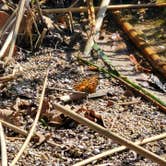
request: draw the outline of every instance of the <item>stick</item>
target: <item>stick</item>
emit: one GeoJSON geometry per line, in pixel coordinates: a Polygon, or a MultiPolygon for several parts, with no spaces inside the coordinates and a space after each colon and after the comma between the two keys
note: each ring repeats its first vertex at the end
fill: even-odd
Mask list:
{"type": "Polygon", "coordinates": [[[110,0],[102,0],[99,11],[98,12],[96,22],[94,29],[94,35],[95,33],[94,37],[92,34],[86,43],[85,49],[84,50],[84,54],[85,56],[89,55],[90,51],[91,53],[92,47],[94,44],[94,40],[96,36],[99,32],[102,25],[102,24],[105,14],[105,13],[107,9],[108,4],[109,6],[110,0]]]}
{"type": "Polygon", "coordinates": [[[26,136],[28,135],[28,132],[27,131],[20,128],[16,126],[1,119],[0,120],[0,121],[4,126],[9,128],[13,130],[18,133],[23,135],[26,136]]]}
{"type": "Polygon", "coordinates": [[[0,30],[0,38],[7,32],[9,31],[16,19],[15,17],[17,10],[17,8],[12,14],[6,21],[2,28],[0,30]]]}
{"type": "MultiPolygon", "coordinates": [[[[121,152],[127,149],[125,146],[122,146],[109,150],[106,151],[94,156],[79,162],[73,165],[74,166],[81,166],[91,163],[93,161],[100,159],[104,157],[109,156],[115,153],[120,152],[121,152]]],[[[166,138],[166,133],[164,133],[159,135],[158,135],[150,137],[151,138],[147,138],[141,141],[136,141],[135,144],[140,145],[142,145],[152,142],[166,138]]]]}
{"type": "Polygon", "coordinates": [[[36,0],[37,8],[39,16],[41,20],[41,22],[44,26],[44,23],[42,11],[40,7],[40,5],[39,0],[36,0]]]}
{"type": "Polygon", "coordinates": [[[13,29],[8,35],[8,36],[3,45],[0,51],[0,59],[4,58],[6,55],[5,56],[6,51],[8,48],[12,40],[13,34],[13,29]]]}
{"type": "MultiPolygon", "coordinates": [[[[112,77],[118,80],[129,88],[136,92],[136,93],[140,95],[149,101],[150,101],[161,109],[161,110],[166,111],[166,102],[163,101],[158,98],[140,86],[135,83],[131,81],[126,77],[124,77],[121,75],[119,75],[118,71],[114,69],[115,70],[109,70],[109,71],[94,64],[93,63],[86,60],[80,57],[78,57],[78,59],[90,66],[94,66],[100,71],[106,74],[108,74],[112,77]]],[[[110,64],[111,63],[107,64],[110,65],[110,64]]]]}
{"type": "MultiPolygon", "coordinates": [[[[166,5],[166,3],[154,4],[156,3],[153,3],[149,4],[127,4],[123,5],[125,4],[121,5],[109,5],[107,8],[107,10],[113,10],[128,9],[133,9],[148,8],[154,8],[165,7],[166,5]]],[[[78,8],[66,8],[50,9],[44,9],[42,10],[44,14],[54,14],[59,13],[74,12],[78,13],[81,12],[87,12],[88,10],[88,8],[86,7],[80,7],[78,8]]],[[[97,11],[101,8],[99,7],[95,7],[93,8],[97,11]]]]}
{"type": "Polygon", "coordinates": [[[17,35],[19,30],[20,24],[24,14],[24,8],[26,0],[21,0],[19,5],[18,8],[18,15],[16,21],[16,23],[12,37],[12,39],[9,52],[8,56],[5,62],[7,65],[8,62],[11,58],[13,54],[14,49],[16,40],[17,39],[17,35]]]}
{"type": "MultiPolygon", "coordinates": [[[[3,125],[6,127],[7,127],[20,134],[24,136],[28,136],[28,132],[27,131],[16,126],[12,124],[1,119],[0,120],[0,121],[2,124],[3,125]]],[[[34,133],[34,134],[33,138],[36,139],[34,138],[38,138],[39,142],[38,140],[39,143],[37,144],[41,143],[40,144],[45,141],[45,137],[39,133],[34,133]]]]}
{"type": "Polygon", "coordinates": [[[130,149],[134,150],[135,151],[142,156],[146,157],[159,164],[162,166],[165,166],[166,164],[166,160],[163,159],[157,155],[145,149],[138,145],[136,145],[132,142],[114,133],[99,125],[93,122],[88,119],[85,118],[74,112],[69,109],[68,109],[61,105],[56,103],[54,103],[55,108],[59,111],[63,113],[76,121],[82,124],[86,125],[92,129],[109,138],[110,138],[116,142],[125,146],[130,149]]]}
{"type": "Polygon", "coordinates": [[[138,48],[142,52],[144,56],[149,62],[153,67],[155,70],[159,72],[166,78],[166,62],[162,61],[160,57],[156,52],[141,36],[142,35],[138,33],[131,24],[126,21],[122,18],[119,16],[121,16],[120,13],[121,12],[115,11],[113,14],[116,20],[121,27],[124,31],[129,37],[138,48]]]}
{"type": "Polygon", "coordinates": [[[7,166],[8,165],[7,154],[6,146],[5,139],[4,131],[2,125],[1,121],[0,124],[0,134],[1,148],[1,154],[2,166],[7,166]]]}
{"type": "Polygon", "coordinates": [[[101,72],[107,73],[111,76],[115,78],[121,82],[122,83],[126,85],[133,90],[145,98],[149,100],[155,104],[161,109],[164,111],[166,111],[166,102],[164,101],[163,101],[154,95],[143,88],[137,84],[133,82],[126,77],[120,74],[115,68],[112,64],[109,58],[100,48],[96,42],[93,47],[93,49],[95,49],[104,62],[109,68],[109,71],[108,71],[103,68],[98,67],[98,66],[81,58],[80,59],[89,65],[92,65],[98,68],[98,70],[103,71],[101,72]]]}
{"type": "Polygon", "coordinates": [[[48,70],[47,70],[45,79],[44,81],[42,93],[40,98],[38,110],[34,121],[32,125],[32,128],[31,128],[29,133],[25,141],[20,150],[16,156],[13,160],[11,164],[11,166],[14,166],[17,162],[21,156],[27,146],[31,139],[35,131],[36,126],[40,116],[43,103],[45,92],[47,84],[48,70]]]}

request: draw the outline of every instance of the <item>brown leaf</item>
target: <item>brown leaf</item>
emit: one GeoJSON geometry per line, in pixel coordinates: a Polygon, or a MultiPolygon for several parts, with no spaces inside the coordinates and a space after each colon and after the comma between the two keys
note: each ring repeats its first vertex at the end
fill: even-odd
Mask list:
{"type": "Polygon", "coordinates": [[[100,114],[95,111],[90,109],[86,109],[82,107],[82,109],[81,107],[78,111],[77,109],[77,113],[83,113],[84,116],[88,119],[101,125],[104,126],[103,119],[101,115],[102,114],[100,114]]]}
{"type": "Polygon", "coordinates": [[[20,99],[22,98],[17,98],[16,101],[15,106],[14,104],[13,109],[17,111],[24,110],[30,111],[30,109],[34,106],[35,106],[30,100],[20,99]]]}
{"type": "Polygon", "coordinates": [[[133,54],[130,54],[129,57],[130,61],[135,65],[135,68],[137,72],[143,72],[147,73],[151,72],[151,69],[147,68],[146,68],[142,66],[141,65],[137,60],[133,54]]]}
{"type": "Polygon", "coordinates": [[[11,118],[12,114],[13,116],[13,111],[9,109],[0,109],[0,119],[6,120],[10,118],[11,118]]]}
{"type": "MultiPolygon", "coordinates": [[[[4,26],[9,17],[9,16],[6,12],[2,11],[0,11],[0,29],[4,26]]],[[[6,57],[8,55],[9,51],[9,45],[5,51],[4,56],[3,54],[2,59],[6,57]]],[[[2,41],[0,42],[4,43],[7,37],[7,35],[3,35],[1,39],[2,41]]],[[[16,55],[16,52],[17,50],[15,46],[14,50],[13,55],[16,55]]],[[[3,46],[1,45],[0,45],[1,48],[3,46]]]]}
{"type": "Polygon", "coordinates": [[[62,126],[65,122],[65,118],[66,119],[62,113],[57,111],[55,111],[54,114],[50,120],[49,124],[50,124],[54,125],[58,127],[62,126]]]}

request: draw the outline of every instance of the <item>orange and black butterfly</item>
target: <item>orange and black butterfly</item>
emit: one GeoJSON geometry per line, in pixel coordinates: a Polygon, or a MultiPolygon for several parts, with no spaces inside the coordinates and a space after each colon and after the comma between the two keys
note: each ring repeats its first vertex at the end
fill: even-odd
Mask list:
{"type": "Polygon", "coordinates": [[[89,93],[94,93],[96,91],[96,87],[97,87],[99,81],[97,80],[99,79],[98,76],[99,75],[94,75],[96,76],[89,77],[84,79],[79,83],[75,85],[74,84],[74,88],[75,90],[89,93]]]}

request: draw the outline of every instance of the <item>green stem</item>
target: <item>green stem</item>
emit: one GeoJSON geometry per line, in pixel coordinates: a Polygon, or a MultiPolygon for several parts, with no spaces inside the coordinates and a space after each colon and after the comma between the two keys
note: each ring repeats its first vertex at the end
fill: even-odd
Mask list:
{"type": "Polygon", "coordinates": [[[142,88],[142,87],[128,79],[128,78],[119,73],[111,63],[111,62],[106,54],[101,50],[99,46],[95,43],[93,47],[93,49],[95,49],[103,60],[110,68],[110,70],[109,71],[91,62],[84,59],[79,56],[78,59],[82,61],[88,65],[95,66],[100,71],[104,73],[108,74],[114,78],[118,80],[124,84],[131,88],[145,98],[149,100],[158,106],[159,106],[159,108],[165,111],[166,111],[166,104],[165,102],[161,100],[157,97],[146,90],[142,88]]]}

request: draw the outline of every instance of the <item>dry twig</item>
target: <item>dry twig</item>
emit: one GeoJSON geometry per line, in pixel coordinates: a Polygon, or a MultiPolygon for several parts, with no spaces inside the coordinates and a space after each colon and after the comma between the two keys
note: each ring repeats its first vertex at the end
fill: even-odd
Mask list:
{"type": "Polygon", "coordinates": [[[5,139],[4,131],[2,125],[1,121],[0,124],[0,134],[1,148],[1,154],[2,166],[7,166],[8,165],[7,154],[6,146],[5,139]]]}
{"type": "Polygon", "coordinates": [[[43,103],[45,92],[47,84],[48,74],[48,70],[47,70],[45,79],[44,81],[42,93],[40,99],[38,110],[34,121],[31,128],[29,133],[25,141],[20,150],[16,156],[13,160],[11,164],[11,166],[14,166],[17,162],[21,156],[27,146],[31,139],[35,131],[36,126],[40,116],[43,103]]]}
{"type": "Polygon", "coordinates": [[[18,6],[18,15],[16,20],[16,24],[13,32],[12,37],[11,43],[8,56],[5,62],[5,63],[9,63],[8,62],[11,58],[13,54],[14,49],[16,40],[17,39],[17,35],[19,30],[20,24],[24,14],[25,9],[24,8],[26,0],[22,0],[18,6]]]}
{"type": "Polygon", "coordinates": [[[87,55],[85,56],[89,55],[90,51],[91,53],[92,47],[94,45],[94,41],[96,36],[99,32],[102,25],[103,20],[105,15],[105,13],[110,2],[110,0],[102,0],[99,11],[98,12],[96,22],[94,29],[94,31],[95,35],[91,35],[86,44],[84,51],[84,55],[87,55]]]}
{"type": "MultiPolygon", "coordinates": [[[[125,146],[121,146],[116,148],[115,148],[104,152],[89,158],[75,164],[72,166],[80,166],[88,164],[96,160],[100,159],[104,157],[109,156],[115,153],[120,152],[121,152],[127,149],[125,146]]],[[[147,138],[141,141],[136,141],[135,144],[140,145],[142,145],[152,142],[166,138],[166,133],[164,133],[159,135],[158,135],[150,137],[151,138],[147,138]]]]}
{"type": "Polygon", "coordinates": [[[68,109],[61,105],[56,103],[54,103],[55,108],[59,111],[63,113],[76,121],[80,123],[88,126],[92,129],[109,138],[110,138],[118,143],[123,145],[130,149],[135,151],[139,154],[150,159],[155,162],[161,165],[161,166],[165,166],[166,164],[166,160],[165,160],[159,156],[145,149],[138,145],[137,145],[130,141],[120,136],[115,133],[114,133],[99,125],[89,120],[74,112],[69,109],[68,109]]]}
{"type": "MultiPolygon", "coordinates": [[[[166,3],[154,4],[156,3],[153,3],[149,4],[131,4],[115,5],[110,5],[106,8],[109,10],[113,10],[128,9],[135,9],[146,8],[150,8],[165,7],[166,5],[166,3]]],[[[87,12],[88,10],[88,8],[86,7],[79,7],[77,8],[60,8],[56,9],[58,8],[54,9],[44,9],[42,10],[44,14],[54,14],[59,13],[74,12],[87,12]]],[[[94,7],[95,11],[97,11],[101,8],[97,6],[98,7],[94,7]]]]}

